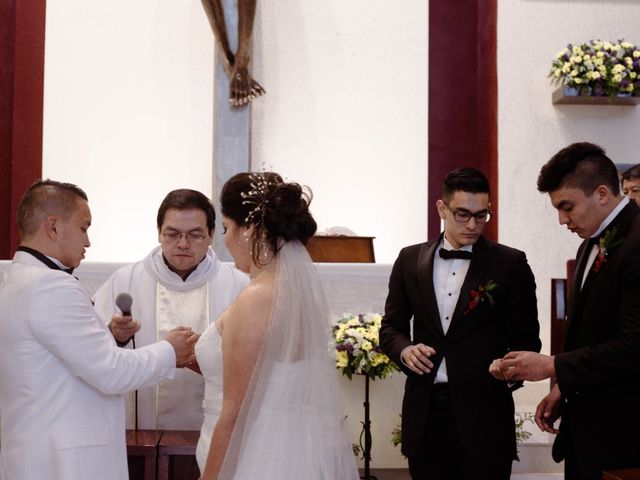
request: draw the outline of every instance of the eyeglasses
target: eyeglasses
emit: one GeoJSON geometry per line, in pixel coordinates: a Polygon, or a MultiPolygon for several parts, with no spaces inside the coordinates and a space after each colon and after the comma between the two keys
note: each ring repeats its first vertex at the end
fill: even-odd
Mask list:
{"type": "Polygon", "coordinates": [[[160,234],[166,241],[170,243],[177,243],[184,237],[187,242],[194,244],[199,244],[203,242],[207,236],[200,233],[184,233],[171,231],[160,234]]]}
{"type": "Polygon", "coordinates": [[[461,223],[466,223],[472,218],[474,218],[476,222],[480,224],[489,222],[491,218],[492,214],[490,209],[483,210],[473,213],[465,209],[451,209],[448,204],[444,203],[448,210],[452,212],[455,221],[461,223]]]}

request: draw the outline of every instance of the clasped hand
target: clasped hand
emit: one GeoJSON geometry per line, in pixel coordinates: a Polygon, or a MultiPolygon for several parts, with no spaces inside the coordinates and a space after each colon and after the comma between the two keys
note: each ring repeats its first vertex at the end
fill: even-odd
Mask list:
{"type": "MultiPolygon", "coordinates": [[[[517,381],[521,380],[534,381],[555,377],[554,357],[528,351],[511,351],[501,359],[497,359],[492,362],[489,368],[490,373],[497,379],[505,381],[517,381]]],[[[549,394],[543,398],[537,407],[535,417],[535,422],[542,431],[555,434],[559,432],[554,428],[554,423],[560,416],[561,395],[557,382],[549,394]]]]}
{"type": "Polygon", "coordinates": [[[492,362],[489,368],[489,372],[497,379],[505,381],[519,381],[523,380],[532,381],[537,381],[556,376],[553,357],[529,351],[514,351],[510,352],[501,359],[497,359],[492,362]]]}
{"type": "Polygon", "coordinates": [[[195,345],[200,336],[188,327],[180,326],[171,330],[164,339],[172,345],[176,354],[176,365],[178,368],[187,367],[195,363],[195,345]]]}

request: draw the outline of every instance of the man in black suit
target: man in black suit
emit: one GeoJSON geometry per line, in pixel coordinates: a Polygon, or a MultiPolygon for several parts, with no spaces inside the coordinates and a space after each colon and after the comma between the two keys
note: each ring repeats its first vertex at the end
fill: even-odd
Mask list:
{"type": "Polygon", "coordinates": [[[620,194],[616,167],[601,147],[588,143],[575,143],[561,150],[542,168],[538,180],[539,191],[548,193],[552,204],[558,210],[559,222],[584,239],[578,251],[568,311],[568,327],[564,353],[548,356],[530,352],[512,352],[492,365],[491,370],[499,378],[533,380],[555,378],[556,382],[551,391],[539,404],[536,413],[536,422],[543,431],[555,433],[554,422],[562,416],[559,432],[554,443],[553,454],[555,461],[565,460],[565,478],[572,480],[600,480],[602,470],[621,469],[640,466],[640,442],[637,435],[640,430],[640,213],[636,204],[620,194]]]}
{"type": "Polygon", "coordinates": [[[451,171],[445,178],[442,197],[436,204],[439,215],[444,222],[444,233],[428,242],[407,247],[401,251],[392,270],[380,335],[382,348],[407,375],[402,412],[402,453],[408,457],[412,479],[441,479],[506,480],[510,478],[511,464],[516,455],[514,408],[511,391],[515,386],[494,378],[487,372],[491,361],[511,350],[540,350],[534,277],[523,252],[487,240],[482,235],[490,216],[489,184],[485,176],[475,169],[462,168],[451,171]]]}

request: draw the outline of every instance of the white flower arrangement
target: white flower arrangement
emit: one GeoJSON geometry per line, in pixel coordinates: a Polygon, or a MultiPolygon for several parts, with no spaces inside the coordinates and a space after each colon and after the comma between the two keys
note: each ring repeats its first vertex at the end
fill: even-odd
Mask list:
{"type": "Polygon", "coordinates": [[[579,95],[592,96],[612,96],[621,95],[640,96],[640,50],[635,45],[621,40],[617,42],[608,42],[597,39],[577,45],[570,44],[556,55],[549,75],[554,83],[576,89],[579,95]]]}
{"type": "Polygon", "coordinates": [[[375,313],[357,314],[359,315],[345,314],[336,323],[333,328],[335,344],[336,367],[341,370],[344,375],[351,379],[353,374],[365,375],[372,379],[380,378],[384,379],[399,368],[382,351],[379,344],[379,334],[382,318],[380,314],[375,313]]]}

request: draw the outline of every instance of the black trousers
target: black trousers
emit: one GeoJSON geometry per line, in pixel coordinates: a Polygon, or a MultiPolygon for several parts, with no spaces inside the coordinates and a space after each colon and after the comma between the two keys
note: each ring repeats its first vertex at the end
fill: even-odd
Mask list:
{"type": "Polygon", "coordinates": [[[420,450],[417,454],[409,459],[409,466],[412,480],[510,480],[512,461],[495,464],[479,463],[470,458],[461,443],[451,408],[448,387],[444,385],[436,384],[433,389],[428,416],[429,420],[424,441],[420,450]]]}

